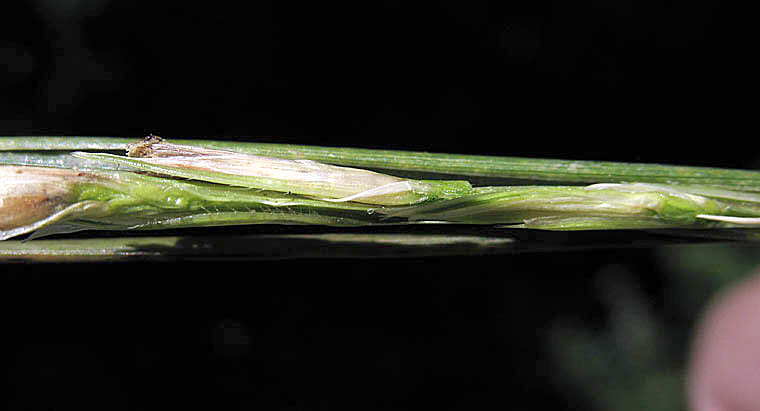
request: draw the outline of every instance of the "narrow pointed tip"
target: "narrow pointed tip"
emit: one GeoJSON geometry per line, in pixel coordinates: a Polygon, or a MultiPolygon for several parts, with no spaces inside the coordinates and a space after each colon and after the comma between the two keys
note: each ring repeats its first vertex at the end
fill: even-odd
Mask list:
{"type": "Polygon", "coordinates": [[[695,217],[702,219],[713,221],[722,222],[740,225],[749,226],[760,226],[760,218],[740,217],[729,216],[715,215],[704,214],[700,214],[695,217]]]}
{"type": "Polygon", "coordinates": [[[144,157],[150,157],[153,150],[153,145],[155,144],[164,142],[164,139],[156,135],[150,135],[147,136],[141,140],[134,143],[127,144],[126,151],[127,156],[139,158],[144,157]]]}

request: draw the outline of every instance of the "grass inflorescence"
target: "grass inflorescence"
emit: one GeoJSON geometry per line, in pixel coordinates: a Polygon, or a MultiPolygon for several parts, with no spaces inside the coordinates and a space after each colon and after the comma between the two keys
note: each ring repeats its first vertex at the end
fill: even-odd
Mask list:
{"type": "Polygon", "coordinates": [[[457,155],[396,151],[211,141],[168,141],[152,136],[145,139],[26,137],[0,139],[0,240],[31,233],[37,236],[90,229],[113,230],[151,230],[186,227],[258,224],[290,224],[345,227],[432,223],[502,226],[549,230],[666,229],[707,229],[760,226],[760,173],[755,171],[661,165],[457,155]],[[490,179],[498,184],[476,186],[462,176],[490,179]],[[412,174],[438,177],[425,179],[411,178],[412,174]],[[506,185],[507,181],[522,181],[521,185],[506,185]]]}

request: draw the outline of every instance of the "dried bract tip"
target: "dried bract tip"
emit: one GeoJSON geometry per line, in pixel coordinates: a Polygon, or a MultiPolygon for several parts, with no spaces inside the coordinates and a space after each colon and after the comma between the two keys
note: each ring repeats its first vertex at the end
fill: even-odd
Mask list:
{"type": "Polygon", "coordinates": [[[154,158],[177,157],[197,157],[215,155],[231,155],[239,153],[222,150],[209,149],[200,147],[174,144],[168,143],[161,137],[150,135],[142,140],[127,145],[127,153],[128,157],[137,158],[154,158]]]}
{"type": "Polygon", "coordinates": [[[153,150],[152,148],[154,144],[160,143],[164,141],[161,137],[154,135],[150,135],[141,140],[135,143],[131,143],[127,145],[127,155],[130,157],[150,157],[153,150]]]}

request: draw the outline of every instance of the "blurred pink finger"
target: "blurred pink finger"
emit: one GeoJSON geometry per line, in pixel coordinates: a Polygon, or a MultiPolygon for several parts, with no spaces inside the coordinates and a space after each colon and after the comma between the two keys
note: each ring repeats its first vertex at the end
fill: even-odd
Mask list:
{"type": "Polygon", "coordinates": [[[748,280],[720,294],[704,317],[694,341],[688,378],[688,399],[693,411],[731,411],[760,410],[760,275],[756,275],[748,280]]]}

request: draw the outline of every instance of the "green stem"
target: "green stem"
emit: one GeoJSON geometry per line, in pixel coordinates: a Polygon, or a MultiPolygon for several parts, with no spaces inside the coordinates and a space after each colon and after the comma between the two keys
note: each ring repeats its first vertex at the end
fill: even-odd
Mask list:
{"type": "MultiPolygon", "coordinates": [[[[576,184],[615,182],[637,182],[679,184],[719,185],[726,189],[749,191],[760,191],[760,172],[746,170],[636,163],[545,159],[433,153],[422,152],[310,146],[285,144],[231,142],[202,140],[180,140],[172,140],[173,143],[228,150],[257,155],[289,159],[307,159],[332,164],[380,170],[448,175],[576,184]]],[[[128,143],[135,142],[137,138],[73,137],[17,137],[0,139],[0,151],[112,151],[125,150],[128,143]]]]}
{"type": "Polygon", "coordinates": [[[382,258],[408,256],[416,257],[497,254],[513,252],[512,238],[471,235],[374,233],[370,234],[344,233],[325,233],[321,234],[263,234],[239,236],[162,236],[56,240],[12,241],[0,242],[0,262],[70,262],[162,260],[193,259],[231,259],[264,260],[302,258],[382,258]]]}

